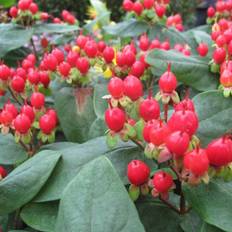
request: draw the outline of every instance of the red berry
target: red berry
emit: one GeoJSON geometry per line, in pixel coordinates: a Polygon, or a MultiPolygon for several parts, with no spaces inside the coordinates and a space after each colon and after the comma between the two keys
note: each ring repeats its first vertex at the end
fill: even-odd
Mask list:
{"type": "Polygon", "coordinates": [[[3,124],[5,126],[10,126],[14,118],[13,117],[12,113],[6,110],[3,110],[0,114],[0,124],[3,124]]]}
{"type": "Polygon", "coordinates": [[[9,13],[12,18],[16,18],[18,15],[18,10],[16,6],[12,6],[14,7],[11,7],[9,13]]]}
{"type": "Polygon", "coordinates": [[[196,114],[192,111],[186,110],[188,111],[182,110],[184,111],[178,111],[174,112],[168,122],[168,126],[172,132],[176,131],[180,131],[185,132],[191,137],[194,133],[195,134],[198,128],[198,118],[196,114]]]}
{"type": "Polygon", "coordinates": [[[151,9],[154,5],[154,0],[144,0],[143,3],[145,9],[151,9]]]}
{"type": "Polygon", "coordinates": [[[184,165],[185,169],[189,171],[196,176],[201,176],[205,174],[208,170],[209,166],[209,162],[207,154],[205,150],[203,149],[196,149],[188,153],[184,156],[184,165]]]}
{"type": "Polygon", "coordinates": [[[55,129],[56,125],[56,122],[53,116],[49,114],[47,114],[43,115],[42,117],[40,117],[39,121],[39,125],[41,130],[43,133],[48,135],[52,133],[51,132],[55,129]]]}
{"type": "Polygon", "coordinates": [[[62,22],[60,18],[55,17],[53,20],[53,23],[57,24],[61,24],[62,22]]]}
{"type": "Polygon", "coordinates": [[[105,121],[109,129],[113,131],[118,132],[122,130],[124,126],[126,120],[126,116],[123,110],[122,110],[118,108],[114,108],[110,109],[107,109],[105,113],[105,121]]]}
{"type": "Polygon", "coordinates": [[[143,11],[143,7],[142,3],[141,3],[138,1],[134,3],[133,6],[133,10],[139,17],[141,15],[143,11]]]}
{"type": "Polygon", "coordinates": [[[136,60],[136,57],[134,52],[130,50],[127,50],[123,52],[123,57],[125,62],[124,65],[126,65],[130,67],[133,65],[136,60]]]}
{"type": "Polygon", "coordinates": [[[56,48],[56,49],[53,50],[51,54],[54,56],[55,56],[56,59],[58,63],[59,64],[64,61],[64,54],[62,50],[61,52],[61,50],[56,48]]]}
{"type": "Polygon", "coordinates": [[[157,39],[155,39],[151,42],[150,49],[153,49],[160,48],[160,41],[157,39]]]}
{"type": "Polygon", "coordinates": [[[32,69],[30,70],[29,70],[28,74],[28,78],[29,82],[33,85],[38,85],[40,81],[40,76],[38,72],[38,71],[32,69]]]}
{"type": "Polygon", "coordinates": [[[139,160],[133,160],[128,164],[127,171],[127,175],[129,180],[131,184],[138,186],[145,184],[148,180],[150,175],[150,168],[143,162],[139,160]]]}
{"type": "Polygon", "coordinates": [[[27,72],[22,68],[20,67],[16,69],[16,75],[22,77],[26,82],[27,76],[27,72]]]}
{"type": "Polygon", "coordinates": [[[207,12],[207,16],[210,18],[214,17],[215,15],[215,11],[214,6],[213,8],[212,6],[208,8],[207,12]]]}
{"type": "Polygon", "coordinates": [[[166,50],[170,50],[170,45],[169,41],[166,41],[162,43],[161,42],[160,49],[166,50]]]}
{"type": "Polygon", "coordinates": [[[145,68],[145,64],[141,61],[135,61],[131,68],[130,72],[130,76],[131,75],[135,76],[139,78],[144,74],[145,68]]]}
{"type": "Polygon", "coordinates": [[[123,95],[124,88],[124,84],[122,80],[121,79],[117,77],[112,77],[108,85],[108,90],[109,92],[113,98],[118,99],[122,97],[123,95]]]}
{"type": "Polygon", "coordinates": [[[43,48],[47,48],[49,44],[49,42],[47,38],[45,37],[43,37],[40,42],[40,43],[43,48]]]}
{"type": "Polygon", "coordinates": [[[79,54],[73,51],[70,51],[67,56],[67,62],[72,66],[70,67],[75,67],[76,65],[77,59],[79,58],[79,54]]]}
{"type": "Polygon", "coordinates": [[[216,40],[217,41],[215,41],[218,47],[223,47],[226,43],[227,42],[225,37],[223,36],[225,35],[219,35],[216,40]]]}
{"type": "Polygon", "coordinates": [[[88,57],[93,58],[97,55],[98,49],[96,42],[91,40],[92,41],[87,41],[85,45],[84,50],[88,57]]]}
{"type": "Polygon", "coordinates": [[[15,130],[21,134],[26,134],[29,130],[31,126],[31,121],[29,117],[27,115],[23,114],[20,114],[15,118],[14,123],[15,130]]]}
{"type": "Polygon", "coordinates": [[[35,118],[35,114],[33,108],[29,105],[26,105],[22,106],[21,110],[21,114],[27,115],[31,122],[32,123],[33,123],[35,118]]]}
{"type": "Polygon", "coordinates": [[[40,71],[39,74],[40,80],[40,84],[41,82],[46,89],[49,85],[50,83],[50,78],[48,72],[44,71],[40,71]]]}
{"type": "Polygon", "coordinates": [[[228,70],[230,69],[225,69],[220,76],[220,82],[223,86],[227,88],[232,87],[232,71],[228,70]]]}
{"type": "Polygon", "coordinates": [[[170,132],[170,131],[167,125],[161,122],[159,124],[155,124],[153,128],[150,131],[150,139],[151,143],[155,145],[155,146],[159,146],[165,143],[167,136],[169,136],[170,132]]]}
{"type": "Polygon", "coordinates": [[[132,1],[130,0],[124,0],[123,3],[123,8],[125,11],[129,11],[128,12],[133,10],[133,5],[134,5],[132,1]]]}
{"type": "Polygon", "coordinates": [[[22,77],[18,76],[14,76],[12,80],[11,81],[11,87],[15,92],[20,93],[24,92],[25,86],[25,81],[22,77]]]}
{"type": "Polygon", "coordinates": [[[108,46],[104,49],[103,53],[103,57],[106,63],[111,63],[113,60],[115,56],[115,53],[113,48],[108,46]]]}
{"type": "Polygon", "coordinates": [[[32,106],[37,109],[40,109],[44,106],[45,102],[45,98],[43,94],[38,92],[34,92],[31,97],[30,100],[32,106]]]}
{"type": "Polygon", "coordinates": [[[174,106],[175,111],[187,111],[187,110],[195,112],[195,109],[194,104],[192,100],[188,98],[185,99],[177,104],[177,105],[174,106]]]}
{"type": "Polygon", "coordinates": [[[132,101],[136,101],[138,99],[142,96],[143,96],[143,86],[141,81],[136,77],[132,75],[128,75],[124,80],[124,94],[129,97],[132,101]]]}
{"type": "Polygon", "coordinates": [[[141,36],[139,42],[139,46],[141,50],[146,51],[147,51],[150,45],[150,42],[148,36],[145,34],[141,36]]]}
{"type": "Polygon", "coordinates": [[[18,3],[18,8],[23,11],[28,10],[30,5],[32,1],[30,0],[20,0],[18,3]]]}
{"type": "Polygon", "coordinates": [[[54,54],[50,54],[46,56],[45,56],[43,60],[45,69],[51,71],[55,71],[57,67],[58,63],[58,61],[55,55],[54,54]]]}
{"type": "Polygon", "coordinates": [[[15,106],[15,105],[9,102],[5,104],[3,108],[5,110],[11,113],[14,119],[18,114],[18,110],[15,106]]]}
{"type": "Polygon", "coordinates": [[[197,50],[199,54],[199,55],[203,57],[207,55],[208,51],[208,45],[204,43],[200,43],[197,49],[197,50]]]}
{"type": "Polygon", "coordinates": [[[7,175],[7,173],[5,169],[1,166],[0,167],[0,176],[1,178],[5,178],[7,175]]]}
{"type": "Polygon", "coordinates": [[[122,66],[126,65],[125,58],[124,54],[121,52],[117,52],[116,57],[116,62],[119,67],[124,67],[122,66]]]}
{"type": "Polygon", "coordinates": [[[99,41],[97,45],[98,47],[99,52],[103,52],[106,47],[106,45],[104,41],[99,41]]]}
{"type": "Polygon", "coordinates": [[[231,162],[232,162],[232,143],[231,139],[224,137],[222,137],[211,142],[206,149],[208,157],[210,164],[214,166],[219,167],[226,165],[231,162]]]}
{"type": "Polygon", "coordinates": [[[58,66],[58,70],[61,75],[66,78],[67,77],[69,76],[71,69],[71,68],[70,64],[64,61],[65,62],[63,62],[58,66]]]}
{"type": "Polygon", "coordinates": [[[160,90],[164,92],[165,93],[171,93],[176,89],[177,85],[177,81],[176,77],[170,70],[170,64],[168,67],[168,70],[160,77],[159,82],[159,86],[160,90]]]}
{"type": "Polygon", "coordinates": [[[144,127],[143,132],[143,136],[144,140],[148,143],[150,143],[150,132],[152,128],[157,126],[159,123],[160,122],[156,120],[152,120],[152,121],[147,122],[145,126],[144,127]]]}
{"type": "Polygon", "coordinates": [[[76,44],[82,49],[84,49],[86,42],[87,44],[88,38],[86,36],[80,35],[79,35],[76,40],[76,44]]]}
{"type": "Polygon", "coordinates": [[[38,5],[37,4],[32,2],[30,5],[29,9],[32,14],[36,14],[38,11],[38,5]]]}
{"type": "Polygon", "coordinates": [[[56,111],[53,109],[49,109],[46,114],[47,114],[54,118],[56,125],[58,122],[58,117],[56,111]]]}
{"type": "Polygon", "coordinates": [[[162,18],[166,12],[166,8],[164,6],[157,4],[155,7],[155,11],[158,17],[162,18]]]}
{"type": "Polygon", "coordinates": [[[219,64],[223,63],[226,58],[226,50],[223,48],[216,48],[213,54],[213,58],[215,63],[218,64],[219,64]]]}
{"type": "Polygon", "coordinates": [[[1,65],[0,66],[0,79],[3,81],[9,80],[8,79],[11,75],[11,71],[9,67],[3,64],[1,65]]]}
{"type": "Polygon", "coordinates": [[[81,57],[77,59],[76,66],[81,73],[82,74],[84,75],[88,73],[86,72],[88,72],[90,67],[88,59],[84,57],[81,57]]]}
{"type": "Polygon", "coordinates": [[[49,16],[49,14],[45,12],[41,12],[40,17],[40,19],[44,21],[48,20],[49,16]]]}
{"type": "Polygon", "coordinates": [[[154,119],[158,119],[160,116],[160,107],[157,101],[151,98],[147,98],[149,99],[146,99],[140,104],[139,109],[140,116],[146,121],[149,121],[154,119]]]}
{"type": "Polygon", "coordinates": [[[172,176],[166,172],[162,171],[157,171],[159,172],[156,172],[153,178],[153,183],[154,187],[157,191],[159,193],[166,193],[171,189],[174,184],[172,176]]]}
{"type": "Polygon", "coordinates": [[[166,146],[171,153],[175,154],[176,159],[177,158],[183,156],[187,150],[189,146],[190,140],[189,136],[187,133],[179,131],[178,131],[171,133],[166,139],[165,144],[166,142],[166,146]]]}

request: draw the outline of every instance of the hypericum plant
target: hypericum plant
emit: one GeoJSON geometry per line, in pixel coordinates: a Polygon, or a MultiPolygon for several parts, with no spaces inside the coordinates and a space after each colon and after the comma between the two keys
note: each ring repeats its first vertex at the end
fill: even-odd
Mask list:
{"type": "Polygon", "coordinates": [[[181,187],[186,184],[193,186],[198,185],[202,182],[208,184],[211,179],[215,176],[228,177],[229,164],[232,162],[232,144],[231,135],[227,134],[213,141],[205,148],[201,147],[201,142],[195,135],[199,125],[198,117],[194,107],[194,103],[189,99],[188,94],[181,102],[176,91],[177,81],[176,77],[171,71],[171,66],[169,63],[168,69],[159,79],[159,87],[160,91],[155,97],[150,89],[147,97],[143,98],[143,85],[141,80],[137,76],[129,75],[122,80],[118,77],[113,77],[108,84],[108,89],[110,94],[109,103],[109,108],[105,113],[105,120],[109,130],[107,133],[107,141],[110,146],[115,146],[119,137],[124,141],[130,140],[141,148],[147,158],[152,159],[159,166],[163,166],[154,173],[152,173],[147,165],[139,160],[133,160],[128,165],[127,173],[130,183],[129,192],[132,199],[137,200],[140,194],[145,195],[151,194],[154,198],[158,197],[161,201],[180,214],[184,214],[189,211],[189,207],[185,201],[185,197],[181,187]],[[179,196],[180,202],[178,208],[168,201],[170,192],[173,192],[179,196]],[[163,110],[162,114],[158,101],[162,99],[163,110]],[[172,107],[172,111],[169,111],[169,107],[172,107]],[[125,97],[129,99],[123,101],[125,97]]]}

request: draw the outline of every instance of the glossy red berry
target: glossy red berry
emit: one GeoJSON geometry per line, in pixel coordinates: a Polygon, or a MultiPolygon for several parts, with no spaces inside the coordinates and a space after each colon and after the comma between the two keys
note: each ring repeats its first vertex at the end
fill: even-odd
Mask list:
{"type": "Polygon", "coordinates": [[[27,72],[25,71],[26,70],[20,67],[16,69],[16,75],[22,77],[26,82],[27,76],[27,72]]]}
{"type": "Polygon", "coordinates": [[[5,126],[10,126],[14,118],[13,117],[12,113],[6,110],[3,110],[0,114],[0,124],[3,124],[5,126]]]}
{"type": "Polygon", "coordinates": [[[55,48],[57,49],[53,49],[52,53],[51,53],[56,59],[58,63],[59,64],[64,61],[64,55],[63,51],[60,51],[62,50],[55,48]]]}
{"type": "Polygon", "coordinates": [[[225,61],[226,55],[226,50],[223,48],[216,48],[213,54],[213,59],[216,64],[221,64],[225,61]]]}
{"type": "Polygon", "coordinates": [[[152,0],[144,0],[143,3],[145,9],[150,9],[154,6],[154,2],[156,1],[152,0]]]}
{"type": "Polygon", "coordinates": [[[76,65],[77,59],[79,58],[79,54],[77,52],[71,51],[70,51],[67,56],[67,62],[72,66],[70,67],[75,67],[76,65]]]}
{"type": "Polygon", "coordinates": [[[157,171],[159,172],[156,172],[154,176],[152,181],[153,183],[154,188],[155,188],[158,193],[166,193],[171,189],[174,184],[172,176],[166,172],[162,171],[157,171]]]}
{"type": "Polygon", "coordinates": [[[14,6],[10,8],[9,13],[12,18],[16,18],[18,15],[18,8],[15,6],[14,6]]]}
{"type": "Polygon", "coordinates": [[[0,66],[0,79],[3,81],[9,80],[8,79],[11,75],[11,71],[9,67],[3,64],[1,65],[0,66]]]}
{"type": "Polygon", "coordinates": [[[141,15],[143,11],[143,7],[142,3],[141,3],[138,1],[134,3],[133,6],[133,10],[139,17],[141,15]]]}
{"type": "Polygon", "coordinates": [[[28,74],[28,78],[29,82],[33,85],[38,85],[40,81],[40,76],[38,71],[32,69],[30,70],[29,70],[28,74]]]}
{"type": "Polygon", "coordinates": [[[38,5],[36,3],[32,2],[29,7],[29,9],[32,14],[36,14],[37,13],[39,9],[38,10],[38,5]]]}
{"type": "Polygon", "coordinates": [[[171,93],[176,89],[177,85],[177,81],[176,77],[170,70],[170,65],[168,65],[168,70],[160,77],[159,82],[159,86],[160,90],[164,92],[165,93],[171,93]]]}
{"type": "Polygon", "coordinates": [[[131,68],[130,72],[130,76],[131,75],[135,76],[139,78],[144,74],[145,68],[145,64],[141,61],[135,61],[131,68]]]}
{"type": "Polygon", "coordinates": [[[30,100],[32,106],[36,109],[40,109],[44,106],[45,102],[45,98],[43,94],[38,92],[34,92],[31,97],[30,100]]]}
{"type": "Polygon", "coordinates": [[[159,124],[155,124],[151,130],[150,131],[150,142],[156,146],[159,146],[165,143],[167,136],[169,136],[170,132],[170,131],[167,125],[161,122],[159,124]]]}
{"type": "Polygon", "coordinates": [[[232,140],[226,137],[222,137],[213,141],[208,145],[206,150],[210,164],[214,166],[219,167],[226,165],[231,162],[232,162],[232,140]]]}
{"type": "Polygon", "coordinates": [[[192,100],[188,98],[185,99],[174,106],[175,111],[191,111],[195,112],[195,109],[194,104],[192,100]]]}
{"type": "Polygon", "coordinates": [[[139,186],[144,184],[148,181],[150,174],[150,168],[143,162],[139,160],[132,160],[128,165],[127,169],[127,173],[128,179],[130,183],[136,186],[139,186]]]}
{"type": "Polygon", "coordinates": [[[82,49],[84,49],[86,42],[87,44],[88,38],[87,37],[83,35],[79,35],[76,40],[76,44],[82,49]]]}
{"type": "Polygon", "coordinates": [[[40,17],[41,20],[45,21],[49,19],[49,14],[46,12],[41,12],[40,17]]]}
{"type": "Polygon", "coordinates": [[[210,18],[214,17],[216,12],[215,11],[214,6],[213,8],[212,6],[208,8],[207,12],[207,16],[210,18]]]}
{"type": "Polygon", "coordinates": [[[220,78],[220,82],[224,87],[228,88],[232,87],[232,71],[228,70],[230,69],[226,69],[221,73],[220,78]]]}
{"type": "Polygon", "coordinates": [[[134,52],[128,49],[129,50],[124,51],[123,54],[123,58],[125,62],[124,66],[125,65],[128,65],[126,66],[131,67],[134,63],[136,60],[136,56],[134,52]]]}
{"type": "Polygon", "coordinates": [[[31,126],[31,121],[29,117],[27,115],[23,114],[20,114],[15,118],[14,123],[15,130],[21,134],[26,134],[29,130],[31,126]]]}
{"type": "Polygon", "coordinates": [[[169,41],[166,41],[160,44],[160,49],[166,50],[170,50],[170,46],[171,48],[170,43],[169,41]]]}
{"type": "Polygon", "coordinates": [[[124,67],[122,66],[126,65],[125,57],[123,53],[121,52],[117,52],[116,57],[116,62],[119,67],[124,67]]]}
{"type": "Polygon", "coordinates": [[[47,71],[40,71],[39,73],[40,83],[43,84],[43,85],[46,89],[48,87],[50,83],[50,79],[49,74],[47,71]]]}
{"type": "Polygon", "coordinates": [[[126,121],[126,116],[124,111],[119,108],[114,108],[110,109],[107,109],[105,113],[105,121],[109,129],[113,131],[118,132],[122,130],[126,121]]]}
{"type": "Polygon", "coordinates": [[[150,143],[150,132],[153,127],[157,127],[157,126],[159,123],[159,121],[155,120],[151,120],[153,121],[148,121],[144,127],[143,132],[143,136],[144,140],[148,143],[150,143]]]}
{"type": "Polygon", "coordinates": [[[47,114],[54,118],[56,124],[57,124],[59,120],[58,121],[58,117],[56,111],[53,109],[48,109],[47,113],[45,114],[47,114]]]}
{"type": "Polygon", "coordinates": [[[97,45],[95,41],[89,40],[91,41],[87,41],[84,47],[84,50],[88,57],[93,58],[97,55],[98,49],[97,45]]]}
{"type": "Polygon", "coordinates": [[[123,3],[123,8],[125,11],[129,11],[128,12],[133,10],[133,5],[134,5],[132,1],[130,0],[124,0],[123,3]]]}
{"type": "Polygon", "coordinates": [[[139,109],[140,116],[146,121],[149,121],[154,119],[158,119],[160,116],[160,107],[157,101],[151,98],[147,98],[149,99],[146,99],[140,104],[139,109]]]}
{"type": "Polygon", "coordinates": [[[11,113],[14,119],[18,114],[18,110],[15,105],[9,102],[5,104],[3,108],[5,110],[11,113]]]}
{"type": "Polygon", "coordinates": [[[5,178],[7,176],[7,172],[4,167],[0,166],[0,179],[3,178],[5,178]]]}
{"type": "Polygon", "coordinates": [[[158,17],[162,18],[165,14],[166,12],[166,8],[162,5],[157,4],[155,7],[155,11],[158,17]]]}
{"type": "Polygon", "coordinates": [[[49,114],[47,114],[43,115],[42,117],[40,117],[39,121],[39,125],[41,130],[43,133],[48,135],[52,133],[51,132],[55,129],[56,125],[56,122],[53,116],[49,114]]]}
{"type": "Polygon", "coordinates": [[[166,138],[165,142],[166,146],[170,152],[174,154],[176,158],[183,156],[187,150],[189,146],[190,140],[189,136],[187,133],[179,131],[177,131],[172,133],[166,138]]]}
{"type": "Polygon", "coordinates": [[[143,97],[143,86],[141,81],[136,77],[132,75],[128,75],[124,80],[124,94],[130,98],[131,100],[135,101],[141,97],[142,95],[143,97]]]}
{"type": "Polygon", "coordinates": [[[99,52],[103,52],[106,47],[106,45],[104,41],[99,41],[97,45],[98,46],[98,50],[99,52]]]}
{"type": "Polygon", "coordinates": [[[18,3],[18,8],[23,11],[28,10],[30,5],[32,1],[30,0],[20,0],[18,3]]]}
{"type": "Polygon", "coordinates": [[[108,46],[104,49],[103,53],[103,57],[106,63],[111,63],[113,60],[115,56],[115,53],[113,48],[108,46]]]}
{"type": "Polygon", "coordinates": [[[205,174],[208,170],[209,166],[209,162],[207,154],[205,150],[203,149],[196,149],[188,153],[184,156],[184,168],[189,171],[196,176],[201,176],[205,174]]]}
{"type": "Polygon", "coordinates": [[[177,131],[179,131],[186,132],[190,137],[195,134],[198,128],[199,122],[198,123],[198,118],[195,112],[187,110],[188,111],[182,110],[184,111],[178,111],[174,112],[168,122],[168,126],[172,132],[177,131]]]}
{"type": "Polygon", "coordinates": [[[124,86],[123,80],[117,77],[112,77],[108,85],[108,90],[112,97],[116,99],[118,99],[122,97],[123,96],[124,86]]]}
{"type": "Polygon", "coordinates": [[[14,76],[12,80],[11,81],[11,87],[15,92],[20,93],[24,92],[25,86],[25,81],[22,77],[18,76],[14,76]]]}
{"type": "Polygon", "coordinates": [[[58,70],[61,75],[66,78],[67,77],[69,76],[71,69],[71,68],[70,64],[64,61],[65,62],[60,63],[58,67],[58,70]]]}
{"type": "Polygon", "coordinates": [[[88,72],[90,67],[88,59],[84,57],[81,57],[77,59],[76,66],[81,73],[82,74],[84,75],[88,73],[86,72],[88,72]]]}
{"type": "Polygon", "coordinates": [[[198,52],[200,56],[205,57],[208,53],[208,45],[204,43],[200,43],[197,49],[198,52]]]}
{"type": "Polygon", "coordinates": [[[27,115],[29,118],[31,122],[32,123],[33,123],[35,118],[35,114],[33,108],[29,105],[25,105],[23,106],[22,106],[21,110],[21,114],[27,115]]]}
{"type": "Polygon", "coordinates": [[[147,51],[150,45],[150,42],[148,36],[145,34],[141,36],[139,42],[139,46],[142,51],[147,51]]]}
{"type": "Polygon", "coordinates": [[[50,54],[46,56],[45,56],[44,60],[43,58],[44,66],[46,69],[47,70],[51,71],[55,71],[57,67],[58,63],[58,61],[55,55],[51,54],[50,54]]]}

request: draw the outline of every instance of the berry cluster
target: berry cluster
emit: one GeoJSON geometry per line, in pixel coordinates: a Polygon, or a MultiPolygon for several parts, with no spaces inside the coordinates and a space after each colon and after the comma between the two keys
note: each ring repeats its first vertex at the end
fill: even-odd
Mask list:
{"type": "Polygon", "coordinates": [[[199,184],[202,181],[206,183],[215,175],[227,176],[231,169],[227,166],[232,162],[232,141],[230,135],[226,135],[211,142],[206,148],[201,148],[199,139],[195,135],[199,125],[198,117],[193,102],[186,96],[181,102],[176,91],[177,85],[177,78],[171,71],[171,67],[169,63],[168,69],[159,79],[159,86],[160,90],[154,98],[150,90],[147,98],[143,98],[144,92],[143,82],[137,76],[129,75],[125,78],[113,77],[108,84],[108,90],[111,96],[108,98],[109,106],[105,113],[105,121],[109,129],[107,135],[107,141],[110,146],[115,146],[119,137],[124,141],[131,140],[141,148],[147,158],[155,160],[155,162],[166,164],[170,171],[157,170],[150,181],[151,172],[149,167],[143,162],[139,160],[133,160],[128,165],[127,173],[131,186],[129,191],[131,196],[135,201],[139,195],[139,193],[148,194],[151,189],[151,194],[155,197],[159,196],[163,200],[167,200],[169,191],[174,190],[177,182],[181,184],[185,182],[191,185],[199,184]],[[163,102],[163,115],[161,112],[159,101],[163,102]],[[170,116],[168,109],[171,105],[174,108],[170,116]]]}
{"type": "Polygon", "coordinates": [[[9,14],[12,19],[13,20],[11,21],[24,26],[29,26],[33,25],[36,21],[40,20],[41,21],[46,21],[50,19],[51,19],[53,23],[57,23],[58,24],[63,23],[67,23],[72,25],[77,23],[77,20],[73,14],[66,10],[63,10],[61,16],[63,20],[63,21],[59,18],[58,17],[54,17],[46,12],[40,12],[37,4],[32,0],[20,0],[17,5],[18,6],[12,6],[9,11],[9,14]]]}
{"type": "Polygon", "coordinates": [[[215,73],[220,73],[220,82],[221,86],[219,87],[223,92],[225,97],[229,97],[232,93],[231,89],[232,85],[232,66],[231,62],[232,48],[232,23],[231,18],[225,16],[231,15],[232,1],[218,1],[216,5],[216,12],[212,6],[208,10],[208,16],[214,17],[213,18],[214,23],[212,27],[212,32],[211,37],[215,44],[215,48],[213,54],[213,58],[211,64],[211,71],[215,73]]]}

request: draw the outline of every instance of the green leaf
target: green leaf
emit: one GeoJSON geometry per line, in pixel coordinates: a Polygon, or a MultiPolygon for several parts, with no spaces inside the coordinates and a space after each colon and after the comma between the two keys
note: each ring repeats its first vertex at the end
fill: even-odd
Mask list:
{"type": "Polygon", "coordinates": [[[37,230],[42,231],[48,232],[52,232],[54,231],[58,210],[58,206],[59,206],[58,202],[54,201],[55,202],[39,203],[30,203],[23,208],[20,215],[23,221],[29,226],[37,230]]]}
{"type": "Polygon", "coordinates": [[[20,26],[12,24],[0,24],[0,56],[1,58],[5,56],[6,53],[15,49],[19,48],[23,46],[29,42],[33,34],[33,30],[28,28],[26,29],[20,26]]]}
{"type": "Polygon", "coordinates": [[[138,21],[133,19],[126,21],[113,25],[107,26],[103,28],[105,32],[106,33],[114,36],[121,37],[133,37],[138,36],[147,31],[149,27],[147,23],[142,21],[138,21]]]}
{"type": "Polygon", "coordinates": [[[143,224],[145,228],[146,232],[165,231],[166,232],[180,232],[182,231],[179,226],[180,220],[181,222],[181,217],[176,213],[171,210],[165,206],[154,200],[146,200],[148,201],[137,202],[137,207],[141,221],[143,224]]]}
{"type": "Polygon", "coordinates": [[[185,191],[185,195],[187,199],[190,203],[193,208],[199,215],[204,221],[221,229],[225,231],[231,232],[232,225],[232,221],[230,220],[232,216],[231,208],[232,206],[232,183],[226,183],[220,180],[214,180],[207,185],[202,184],[199,186],[194,188],[192,187],[186,186],[184,190],[185,191]]]}
{"type": "Polygon", "coordinates": [[[38,193],[41,188],[45,183],[49,177],[53,170],[61,155],[57,152],[51,151],[42,151],[32,158],[25,162],[13,171],[5,178],[0,182],[0,214],[9,213],[13,211],[22,206],[28,202],[38,193]]]}
{"type": "MultiPolygon", "coordinates": [[[[110,152],[108,147],[106,144],[106,137],[101,137],[89,141],[83,144],[78,144],[69,148],[64,148],[59,151],[63,154],[62,158],[55,169],[53,173],[42,190],[37,196],[35,200],[36,202],[40,202],[49,201],[60,199],[60,197],[64,189],[67,185],[79,172],[83,166],[92,160],[100,156],[100,155],[109,153],[108,155],[111,160],[111,156],[114,164],[114,158],[116,162],[120,163],[120,159],[116,157],[118,148],[120,151],[118,156],[128,158],[122,151],[123,147],[128,148],[133,147],[133,145],[126,143],[120,144],[114,151],[110,152]]],[[[125,173],[126,167],[124,163],[124,169],[117,168],[121,174],[121,169],[125,173]]],[[[118,165],[114,165],[117,167],[118,165]]]]}
{"type": "Polygon", "coordinates": [[[178,81],[179,81],[198,90],[203,91],[215,89],[217,86],[218,82],[213,74],[209,72],[208,62],[203,61],[199,58],[191,56],[187,57],[181,53],[171,50],[172,51],[154,50],[148,54],[147,59],[148,63],[153,66],[153,71],[152,69],[154,75],[160,75],[167,70],[167,62],[172,64],[171,68],[177,77],[178,81]]]}
{"type": "Polygon", "coordinates": [[[107,129],[105,122],[103,119],[97,118],[93,123],[90,128],[89,133],[89,134],[88,138],[91,139],[102,136],[104,135],[107,129]]]}
{"type": "Polygon", "coordinates": [[[6,8],[7,8],[15,4],[16,1],[14,0],[0,0],[0,5],[1,5],[6,8]]]}
{"type": "Polygon", "coordinates": [[[82,88],[76,90],[72,88],[65,87],[55,93],[55,106],[60,122],[61,126],[68,141],[75,142],[85,142],[88,138],[88,132],[93,122],[95,121],[96,117],[94,112],[92,96],[89,92],[89,89],[82,88]]]}
{"type": "Polygon", "coordinates": [[[107,100],[102,98],[104,96],[108,94],[107,87],[107,83],[103,83],[105,84],[97,84],[94,89],[94,95],[93,99],[94,103],[94,109],[95,113],[98,117],[99,118],[104,119],[104,115],[106,110],[108,106],[107,100]]]}
{"type": "Polygon", "coordinates": [[[0,148],[1,146],[0,153],[0,164],[9,165],[20,163],[23,161],[27,159],[27,154],[23,148],[19,145],[15,143],[14,137],[11,135],[5,135],[0,134],[0,148]]]}
{"type": "Polygon", "coordinates": [[[232,112],[232,98],[224,98],[222,92],[216,91],[207,91],[209,92],[202,93],[193,98],[195,105],[196,109],[199,119],[199,128],[197,134],[201,140],[202,145],[207,145],[211,140],[219,137],[225,133],[232,128],[232,122],[231,118],[232,112]]]}
{"type": "Polygon", "coordinates": [[[57,220],[56,231],[65,232],[73,231],[84,232],[107,232],[111,231],[120,232],[126,232],[130,231],[137,232],[143,232],[144,228],[139,220],[136,210],[117,174],[110,162],[105,157],[101,157],[84,166],[80,172],[66,188],[62,196],[57,220]]]}
{"type": "Polygon", "coordinates": [[[79,27],[75,25],[61,24],[43,23],[45,24],[37,24],[33,26],[33,27],[35,34],[50,33],[67,33],[76,31],[80,28],[79,27]]]}

